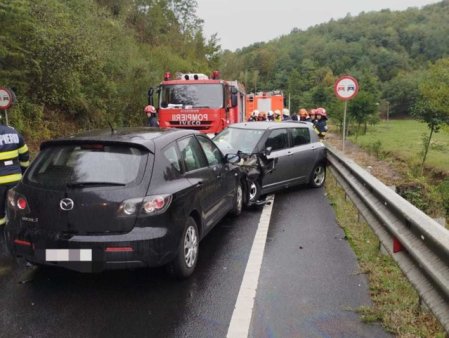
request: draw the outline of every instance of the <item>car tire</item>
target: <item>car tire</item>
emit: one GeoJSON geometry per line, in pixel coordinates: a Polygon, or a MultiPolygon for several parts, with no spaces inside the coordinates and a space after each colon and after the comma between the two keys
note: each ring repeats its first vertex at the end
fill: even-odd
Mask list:
{"type": "Polygon", "coordinates": [[[233,208],[231,211],[231,215],[236,216],[240,215],[242,211],[243,205],[243,193],[242,184],[239,182],[236,188],[236,191],[233,203],[233,208]]]}
{"type": "Polygon", "coordinates": [[[186,221],[186,225],[182,234],[180,242],[178,248],[177,254],[175,258],[168,266],[169,271],[172,276],[178,279],[185,279],[191,276],[194,271],[197,264],[198,259],[199,255],[199,239],[200,241],[197,225],[195,221],[192,217],[188,217],[186,221]]]}
{"type": "Polygon", "coordinates": [[[323,186],[326,178],[326,168],[324,164],[322,163],[318,163],[314,168],[311,174],[311,176],[309,182],[309,186],[313,188],[319,188],[323,186]]]}
{"type": "Polygon", "coordinates": [[[251,181],[253,182],[248,182],[248,186],[247,197],[248,204],[252,204],[259,200],[261,193],[261,188],[260,184],[256,181],[251,181]]]}

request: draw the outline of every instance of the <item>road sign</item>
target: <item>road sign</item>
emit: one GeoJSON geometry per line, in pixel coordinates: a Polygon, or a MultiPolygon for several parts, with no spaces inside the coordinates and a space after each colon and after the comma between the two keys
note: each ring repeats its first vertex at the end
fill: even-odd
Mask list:
{"type": "Polygon", "coordinates": [[[11,106],[13,102],[13,98],[11,92],[7,89],[3,87],[0,87],[0,110],[6,110],[11,106]]]}
{"type": "Polygon", "coordinates": [[[334,91],[337,97],[341,100],[345,101],[349,100],[353,98],[357,95],[359,87],[358,84],[357,80],[353,77],[349,76],[341,76],[335,83],[334,87],[334,91]]]}
{"type": "Polygon", "coordinates": [[[346,75],[339,78],[335,83],[334,87],[334,91],[337,97],[341,100],[345,101],[344,107],[343,122],[343,127],[342,146],[343,154],[345,151],[346,129],[346,123],[347,107],[348,101],[356,96],[359,88],[357,80],[354,77],[346,75]]]}

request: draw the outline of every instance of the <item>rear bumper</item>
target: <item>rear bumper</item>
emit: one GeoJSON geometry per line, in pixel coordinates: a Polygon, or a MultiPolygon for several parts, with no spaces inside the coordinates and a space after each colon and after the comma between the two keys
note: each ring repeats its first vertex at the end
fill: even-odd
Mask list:
{"type": "Polygon", "coordinates": [[[125,234],[98,236],[81,236],[77,235],[66,238],[60,234],[42,231],[24,232],[16,233],[7,226],[5,230],[8,248],[12,255],[22,258],[32,263],[41,265],[58,266],[81,272],[98,272],[111,269],[123,269],[141,267],[152,267],[164,265],[174,259],[179,242],[179,236],[169,232],[167,228],[157,228],[153,227],[135,228],[130,232],[125,234]],[[63,257],[56,261],[51,259],[49,253],[50,249],[57,249],[59,253],[63,253],[63,257]],[[80,258],[80,251],[88,254],[80,258]],[[69,251],[68,258],[64,256],[69,251]]]}

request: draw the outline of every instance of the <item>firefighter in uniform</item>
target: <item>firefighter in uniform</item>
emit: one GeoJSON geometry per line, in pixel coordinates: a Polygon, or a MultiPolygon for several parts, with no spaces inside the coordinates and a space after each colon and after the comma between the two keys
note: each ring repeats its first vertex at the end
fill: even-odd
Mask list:
{"type": "Polygon", "coordinates": [[[25,143],[23,138],[14,128],[0,124],[0,226],[6,224],[6,202],[8,190],[15,186],[22,177],[22,174],[29,165],[29,154],[27,145],[25,143]]]}
{"type": "Polygon", "coordinates": [[[159,127],[159,125],[156,114],[156,110],[154,106],[150,105],[148,105],[144,108],[144,112],[146,113],[148,120],[148,126],[153,127],[159,127]]]}
{"type": "Polygon", "coordinates": [[[327,113],[325,109],[323,108],[317,108],[315,112],[316,112],[316,122],[314,123],[315,127],[316,130],[320,139],[324,139],[328,130],[327,123],[327,113]]]}

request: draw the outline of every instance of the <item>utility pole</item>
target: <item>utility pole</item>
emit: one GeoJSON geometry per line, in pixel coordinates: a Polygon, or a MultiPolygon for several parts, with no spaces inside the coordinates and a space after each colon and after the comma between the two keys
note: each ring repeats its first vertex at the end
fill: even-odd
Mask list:
{"type": "Polygon", "coordinates": [[[386,113],[387,117],[387,121],[389,121],[389,115],[390,109],[390,105],[389,101],[386,101],[387,105],[387,115],[386,113]]]}

